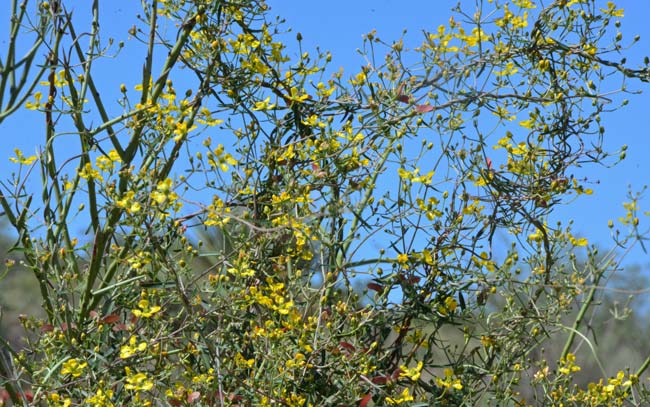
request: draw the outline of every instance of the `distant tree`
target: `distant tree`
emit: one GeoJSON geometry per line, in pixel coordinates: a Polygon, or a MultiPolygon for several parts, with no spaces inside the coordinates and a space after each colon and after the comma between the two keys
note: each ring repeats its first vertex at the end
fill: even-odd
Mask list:
{"type": "MultiPolygon", "coordinates": [[[[148,0],[123,42],[105,39],[98,0],[91,3],[91,18],[72,13],[68,2],[14,2],[0,84],[2,119],[24,106],[45,126],[38,156],[15,151],[16,171],[1,185],[0,201],[6,220],[14,227],[25,266],[35,275],[45,316],[39,321],[25,319],[25,328],[34,335],[22,351],[7,349],[0,376],[9,398],[18,405],[30,390],[35,404],[55,406],[245,405],[320,406],[359,405],[645,405],[649,398],[638,380],[650,360],[599,383],[575,387],[579,361],[574,355],[588,311],[609,275],[618,267],[615,256],[603,263],[586,238],[573,235],[569,219],[555,225],[547,221],[555,208],[591,191],[586,180],[574,176],[575,167],[617,162],[626,152],[604,150],[606,113],[628,103],[616,95],[650,76],[647,66],[633,67],[620,57],[632,43],[617,33],[623,9],[591,0],[529,1],[479,1],[454,11],[448,23],[425,33],[419,47],[409,50],[401,39],[388,44],[371,31],[361,46],[366,65],[349,76],[328,70],[329,52],[302,50],[301,35],[296,35],[297,56],[286,52],[286,29],[269,15],[265,1],[148,0]],[[137,83],[119,84],[131,79],[98,74],[109,57],[124,58],[121,48],[142,52],[140,61],[124,63],[138,70],[137,83]],[[566,335],[560,354],[552,359],[530,357],[556,334],[566,335]],[[193,239],[193,229],[217,229],[221,247],[207,249],[193,239]],[[362,307],[353,288],[359,278],[372,279],[366,286],[371,302],[362,307]],[[517,385],[528,379],[532,398],[526,400],[517,385]],[[563,318],[576,307],[579,312],[570,324],[563,318]],[[197,268],[196,258],[210,256],[210,263],[197,268]],[[494,236],[507,236],[512,245],[498,244],[494,236]],[[497,309],[489,306],[491,297],[502,301],[497,309]]],[[[640,240],[638,195],[631,195],[619,224],[618,245],[631,245],[640,240]]]]}

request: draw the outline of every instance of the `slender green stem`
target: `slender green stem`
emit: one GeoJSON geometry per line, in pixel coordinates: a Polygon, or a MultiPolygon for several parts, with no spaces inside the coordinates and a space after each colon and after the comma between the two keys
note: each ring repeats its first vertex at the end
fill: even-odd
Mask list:
{"type": "Polygon", "coordinates": [[[647,369],[649,365],[650,367],[650,356],[646,358],[642,364],[638,369],[635,374],[638,376],[641,376],[647,369]]]}
{"type": "MultiPolygon", "coordinates": [[[[186,23],[182,25],[180,34],[175,44],[170,51],[168,56],[163,66],[162,72],[160,76],[156,81],[155,86],[151,93],[151,103],[156,103],[162,93],[168,77],[173,67],[177,62],[181,52],[190,37],[190,34],[196,24],[196,19],[193,15],[186,23]]],[[[125,151],[125,156],[128,162],[132,160],[135,154],[136,150],[140,144],[141,135],[144,128],[144,123],[137,119],[138,125],[134,130],[130,141],[125,151]]],[[[146,95],[146,90],[149,82],[150,74],[146,72],[143,76],[143,95],[146,95]]],[[[143,104],[147,103],[146,98],[143,104]]]]}
{"type": "Polygon", "coordinates": [[[9,43],[7,47],[7,55],[4,64],[3,75],[0,75],[0,106],[2,106],[5,91],[7,83],[14,74],[13,68],[15,60],[15,49],[18,30],[24,16],[24,11],[18,15],[17,12],[17,0],[13,0],[11,6],[11,22],[9,43]]]}
{"type": "Polygon", "coordinates": [[[52,19],[43,19],[37,30],[38,36],[34,43],[19,62],[15,61],[16,44],[20,28],[25,16],[26,3],[20,4],[20,12],[17,11],[17,0],[13,0],[12,3],[10,35],[6,58],[4,62],[0,62],[0,122],[13,113],[23,105],[41,79],[47,68],[47,64],[43,65],[32,79],[29,87],[27,84],[29,77],[29,73],[34,64],[34,59],[43,42],[47,29],[52,19]],[[7,82],[9,82],[9,98],[5,105],[4,101],[7,82]],[[21,67],[23,67],[19,80],[16,83],[16,71],[21,67]],[[21,92],[24,88],[28,88],[26,92],[21,92]]]}
{"type": "Polygon", "coordinates": [[[359,226],[359,224],[362,220],[362,215],[369,202],[372,197],[377,178],[382,173],[382,169],[391,153],[393,152],[392,148],[397,139],[395,138],[388,137],[389,143],[388,145],[384,150],[380,158],[378,163],[375,167],[376,169],[373,173],[367,188],[358,206],[357,205],[358,210],[357,215],[352,220],[349,232],[342,246],[342,252],[346,254],[353,240],[359,226]]]}
{"type": "Polygon", "coordinates": [[[84,81],[87,85],[90,91],[103,123],[92,131],[87,133],[89,137],[93,137],[103,131],[107,131],[112,144],[122,160],[125,161],[124,149],[118,139],[112,126],[119,123],[145,109],[139,109],[129,113],[125,114],[113,119],[110,119],[93,79],[92,73],[80,45],[73,27],[70,27],[70,34],[74,44],[78,59],[80,60],[81,64],[87,66],[85,73],[84,81]]]}
{"type": "Polygon", "coordinates": [[[569,336],[565,343],[560,357],[566,360],[567,355],[569,354],[579,328],[589,308],[593,303],[598,287],[600,281],[605,271],[611,262],[613,260],[609,259],[596,275],[592,284],[592,286],[589,290],[587,295],[585,298],[575,319],[572,327],[569,332],[569,336]]]}

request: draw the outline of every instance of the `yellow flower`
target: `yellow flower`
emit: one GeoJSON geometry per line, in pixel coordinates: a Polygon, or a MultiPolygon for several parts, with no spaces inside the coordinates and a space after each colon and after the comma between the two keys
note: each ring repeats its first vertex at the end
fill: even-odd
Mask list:
{"type": "Polygon", "coordinates": [[[444,315],[448,315],[456,310],[458,304],[455,299],[451,297],[447,297],[444,301],[444,305],[441,305],[437,308],[439,312],[444,315]]]}
{"type": "Polygon", "coordinates": [[[414,400],[413,396],[410,393],[408,388],[404,388],[404,389],[398,398],[386,397],[386,399],[385,399],[387,403],[392,405],[396,405],[408,402],[414,400]]]}
{"type": "Polygon", "coordinates": [[[263,101],[257,102],[256,102],[255,106],[252,110],[256,111],[273,109],[276,105],[274,104],[270,104],[270,96],[263,101]]]}
{"type": "Polygon", "coordinates": [[[536,8],[536,5],[529,0],[513,0],[513,3],[519,7],[521,8],[530,9],[536,8]]]}
{"type": "Polygon", "coordinates": [[[86,163],[84,167],[79,171],[79,175],[80,177],[88,180],[89,179],[96,179],[103,182],[103,178],[101,174],[97,170],[92,167],[91,163],[86,163]]]}
{"type": "Polygon", "coordinates": [[[113,396],[113,391],[109,389],[105,391],[99,388],[94,395],[86,399],[87,403],[95,407],[114,407],[114,404],[110,401],[113,396]]]}
{"type": "Polygon", "coordinates": [[[425,264],[426,263],[428,265],[432,265],[434,264],[434,260],[431,251],[428,249],[424,249],[421,254],[422,254],[422,258],[425,264]]]}
{"type": "Polygon", "coordinates": [[[174,135],[173,139],[175,142],[179,142],[184,139],[189,132],[195,129],[196,129],[196,125],[192,125],[192,126],[188,128],[188,122],[186,121],[182,121],[184,122],[179,122],[175,123],[173,132],[175,136],[174,135]]]}
{"type": "Polygon", "coordinates": [[[250,266],[246,258],[244,252],[240,252],[239,258],[235,261],[232,267],[227,268],[228,273],[234,274],[234,275],[246,278],[251,277],[256,273],[250,266]]]}
{"type": "Polygon", "coordinates": [[[141,206],[139,202],[133,202],[130,208],[129,207],[130,212],[135,213],[135,212],[139,212],[141,208],[141,206]]]}
{"type": "Polygon", "coordinates": [[[323,97],[328,97],[336,90],[336,86],[332,86],[331,88],[327,89],[323,83],[319,82],[317,85],[318,94],[323,97]]]}
{"type": "Polygon", "coordinates": [[[69,407],[71,404],[71,400],[70,398],[66,398],[62,399],[61,396],[57,393],[51,393],[49,396],[51,403],[48,403],[48,406],[53,407],[69,407]]]}
{"type": "Polygon", "coordinates": [[[208,162],[212,168],[220,168],[224,172],[228,171],[229,166],[234,166],[238,164],[238,161],[232,157],[232,155],[224,152],[224,147],[221,143],[214,150],[213,152],[208,152],[208,162]]]}
{"type": "Polygon", "coordinates": [[[16,155],[16,157],[10,157],[9,159],[11,162],[20,164],[25,165],[30,165],[38,158],[34,155],[27,157],[24,156],[21,150],[16,148],[14,151],[16,155]]]}
{"type": "Polygon", "coordinates": [[[159,204],[162,204],[168,201],[172,202],[178,200],[178,195],[172,190],[173,182],[170,178],[165,179],[165,180],[158,182],[156,188],[150,195],[151,198],[159,204]]]}
{"type": "Polygon", "coordinates": [[[215,126],[224,122],[224,120],[218,119],[213,118],[211,112],[206,108],[202,108],[200,112],[200,116],[197,118],[197,122],[198,122],[205,125],[211,126],[215,126]]]}
{"type": "Polygon", "coordinates": [[[142,342],[138,344],[136,342],[136,337],[132,336],[129,340],[129,345],[123,345],[120,350],[120,358],[125,359],[130,357],[134,355],[138,352],[143,352],[147,347],[147,342],[142,342]]]}
{"type": "Polygon", "coordinates": [[[441,387],[448,389],[462,390],[463,387],[459,378],[454,378],[454,374],[452,369],[446,368],[444,371],[445,379],[436,378],[436,384],[441,387]]]}
{"type": "Polygon", "coordinates": [[[614,2],[610,1],[608,2],[607,3],[607,9],[603,9],[603,8],[600,9],[604,14],[609,15],[613,17],[623,17],[624,15],[624,9],[616,9],[616,5],[614,2]]]}
{"type": "Polygon", "coordinates": [[[310,116],[307,119],[302,121],[302,124],[313,127],[313,126],[317,126],[321,128],[325,128],[326,124],[320,121],[318,115],[315,114],[310,116]]]}
{"type": "Polygon", "coordinates": [[[34,93],[34,102],[26,102],[25,107],[26,108],[30,110],[35,110],[41,107],[41,105],[42,93],[39,91],[34,93]]]}
{"type": "Polygon", "coordinates": [[[416,381],[419,380],[423,366],[423,362],[419,361],[416,367],[412,368],[409,368],[404,365],[400,366],[400,377],[407,377],[411,379],[412,381],[416,381]]]}
{"type": "Polygon", "coordinates": [[[74,377],[80,377],[83,371],[87,366],[87,362],[80,362],[77,358],[73,358],[66,361],[63,365],[61,370],[61,374],[65,375],[69,374],[74,377]]]}
{"type": "Polygon", "coordinates": [[[400,253],[397,257],[397,262],[402,265],[406,264],[408,261],[408,255],[404,253],[400,253]]]}
{"type": "Polygon", "coordinates": [[[576,359],[574,354],[569,353],[566,358],[567,359],[561,359],[560,361],[561,367],[558,369],[561,374],[566,375],[571,374],[569,373],[577,372],[581,370],[581,368],[575,364],[575,359],[576,359]]]}
{"type": "Polygon", "coordinates": [[[588,245],[588,241],[585,237],[576,239],[575,237],[571,236],[570,239],[571,244],[575,246],[582,247],[586,246],[588,245]]]}
{"type": "Polygon", "coordinates": [[[152,316],[161,310],[161,307],[156,305],[150,306],[148,299],[141,299],[138,303],[138,309],[133,309],[132,312],[136,317],[148,318],[152,316]]]}
{"type": "Polygon", "coordinates": [[[133,373],[129,367],[125,367],[125,371],[127,376],[126,381],[124,388],[128,390],[143,391],[147,391],[153,389],[153,381],[149,379],[145,373],[133,373]]]}
{"type": "Polygon", "coordinates": [[[286,98],[286,99],[292,102],[301,103],[310,98],[311,97],[307,94],[303,94],[301,95],[299,90],[295,87],[290,88],[291,95],[287,97],[286,98]]]}
{"type": "Polygon", "coordinates": [[[518,72],[518,68],[515,66],[513,62],[508,62],[502,71],[495,71],[495,75],[498,76],[509,76],[514,74],[518,72]]]}
{"type": "Polygon", "coordinates": [[[106,155],[102,155],[97,157],[95,163],[97,167],[104,171],[108,171],[113,169],[116,163],[120,163],[121,161],[120,157],[116,150],[112,150],[106,155]]]}

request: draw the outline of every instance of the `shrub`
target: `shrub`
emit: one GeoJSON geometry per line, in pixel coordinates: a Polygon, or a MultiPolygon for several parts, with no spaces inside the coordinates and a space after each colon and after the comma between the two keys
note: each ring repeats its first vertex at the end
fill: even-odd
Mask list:
{"type": "MultiPolygon", "coordinates": [[[[626,43],[614,32],[624,11],[610,2],[604,9],[594,1],[512,2],[479,1],[477,8],[457,9],[447,24],[424,34],[421,46],[409,51],[401,41],[386,44],[373,32],[365,36],[362,51],[368,63],[348,78],[341,72],[329,73],[330,53],[302,51],[294,58],[286,50],[283,24],[271,19],[263,1],[144,1],[142,14],[130,31],[129,50],[142,50],[139,82],[120,85],[97,71],[110,55],[121,60],[123,43],[105,42],[95,1],[89,26],[82,35],[64,1],[14,9],[12,24],[18,32],[31,23],[36,39],[25,64],[9,58],[1,81],[23,69],[27,78],[11,91],[2,119],[23,105],[44,121],[44,144],[36,157],[15,151],[16,171],[0,195],[5,216],[17,231],[24,262],[38,280],[45,319],[24,319],[31,334],[24,350],[7,350],[2,367],[4,387],[15,405],[28,388],[36,404],[53,406],[226,405],[336,406],[341,405],[610,405],[645,402],[646,393],[637,380],[648,364],[584,388],[572,384],[579,365],[572,352],[584,323],[581,311],[569,329],[561,318],[575,306],[587,308],[604,278],[617,267],[615,258],[602,261],[586,238],[573,235],[570,223],[548,224],[555,207],[592,192],[588,183],[572,174],[577,166],[615,162],[626,154],[603,149],[604,117],[613,98],[599,91],[601,82],[648,80],[648,71],[616,62],[626,43]],[[530,357],[552,335],[570,333],[558,361],[530,357]],[[532,399],[521,399],[519,382],[530,383],[532,399]],[[500,233],[509,237],[510,245],[494,241],[500,233]],[[40,184],[34,189],[33,175],[40,173],[40,184]]],[[[639,239],[637,196],[632,196],[621,224],[630,231],[623,245],[639,239]]],[[[8,44],[12,50],[20,40],[14,35],[8,44]]]]}

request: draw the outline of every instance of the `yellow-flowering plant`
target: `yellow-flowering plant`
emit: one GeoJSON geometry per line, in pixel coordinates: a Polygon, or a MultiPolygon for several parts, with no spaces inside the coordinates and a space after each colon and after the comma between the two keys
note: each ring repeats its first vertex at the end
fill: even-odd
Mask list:
{"type": "MultiPolygon", "coordinates": [[[[142,41],[137,83],[112,83],[98,67],[124,45],[103,41],[99,1],[92,2],[89,21],[71,12],[73,3],[61,0],[14,8],[11,25],[20,32],[28,24],[38,34],[24,61],[38,71],[9,92],[4,77],[27,67],[13,60],[1,66],[0,92],[0,123],[22,108],[45,123],[38,156],[27,156],[18,149],[10,159],[21,170],[0,187],[0,201],[5,219],[16,230],[23,262],[36,278],[45,317],[24,320],[28,338],[23,349],[5,348],[0,365],[0,383],[15,406],[29,389],[35,406],[148,406],[533,405],[645,405],[649,397],[638,381],[649,363],[581,388],[573,382],[580,366],[572,352],[583,337],[584,313],[617,263],[611,256],[602,261],[586,238],[576,236],[569,225],[550,222],[555,207],[594,191],[572,174],[577,165],[612,164],[604,146],[604,122],[611,96],[597,92],[600,82],[625,86],[650,78],[648,70],[621,63],[619,54],[627,45],[615,33],[624,9],[597,1],[478,0],[455,10],[448,23],[427,31],[416,48],[382,42],[374,31],[365,36],[361,50],[366,62],[359,72],[330,74],[328,51],[287,52],[288,42],[302,46],[301,38],[288,38],[263,0],[147,0],[124,40],[142,41]],[[535,356],[549,337],[569,334],[556,361],[535,356]],[[561,317],[576,307],[581,311],[568,329],[561,317]],[[509,236],[508,246],[496,242],[499,235],[509,236]]],[[[621,246],[641,240],[636,195],[620,223],[631,232],[618,235],[621,246]]]]}

